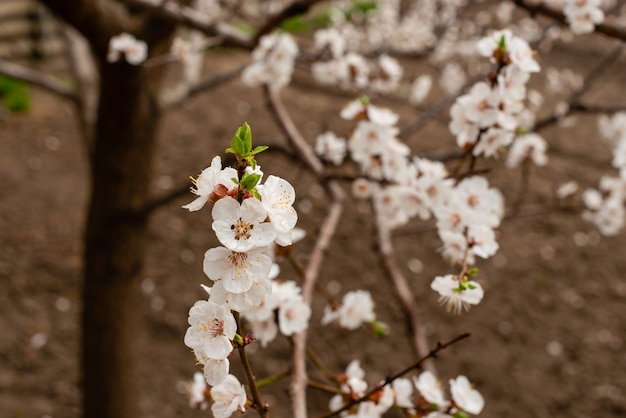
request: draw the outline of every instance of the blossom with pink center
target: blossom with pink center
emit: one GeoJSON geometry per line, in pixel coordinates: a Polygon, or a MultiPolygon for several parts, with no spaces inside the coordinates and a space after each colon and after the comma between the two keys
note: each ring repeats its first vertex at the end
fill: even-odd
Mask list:
{"type": "Polygon", "coordinates": [[[206,300],[199,300],[192,307],[189,312],[188,322],[190,326],[187,330],[184,340],[185,344],[192,349],[201,351],[207,358],[216,359],[225,359],[233,349],[231,341],[234,337],[237,327],[235,319],[229,309],[206,300]]]}

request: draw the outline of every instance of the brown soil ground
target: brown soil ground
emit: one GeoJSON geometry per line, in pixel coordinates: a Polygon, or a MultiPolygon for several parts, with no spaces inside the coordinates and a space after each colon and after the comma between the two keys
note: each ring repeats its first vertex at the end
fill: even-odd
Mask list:
{"type": "MultiPolygon", "coordinates": [[[[487,399],[482,417],[533,417],[606,418],[626,415],[626,234],[604,239],[576,214],[544,212],[506,220],[499,231],[500,251],[490,262],[478,262],[486,299],[467,314],[457,317],[443,311],[429,286],[433,276],[455,271],[437,254],[440,242],[430,223],[413,222],[394,239],[403,270],[410,279],[432,345],[469,331],[473,337],[442,353],[436,363],[442,381],[465,373],[487,399]],[[414,274],[407,266],[421,264],[424,270],[414,274]]],[[[78,418],[80,401],[78,357],[80,299],[81,237],[87,194],[87,165],[72,108],[48,94],[33,90],[33,109],[25,114],[1,114],[0,119],[0,300],[0,416],[15,418],[78,418]]],[[[207,282],[201,267],[203,252],[215,245],[208,212],[190,213],[179,207],[193,198],[191,194],[162,207],[151,220],[149,249],[137,313],[143,325],[136,338],[141,372],[137,397],[146,418],[203,417],[210,413],[190,409],[180,387],[198,368],[183,342],[189,306],[204,295],[199,284],[207,282]]],[[[310,343],[333,371],[340,372],[352,358],[359,358],[371,383],[407,365],[412,359],[399,306],[379,266],[370,240],[373,230],[368,204],[348,203],[335,240],[322,269],[321,284],[342,293],[363,287],[373,293],[379,318],[391,326],[390,335],[376,340],[365,328],[349,333],[337,329],[319,330],[323,298],[316,298],[310,343]]],[[[235,82],[194,98],[165,117],[153,184],[148,185],[157,196],[187,185],[189,175],[195,175],[222,151],[235,128],[245,119],[252,125],[255,143],[286,144],[266,109],[260,92],[235,82]]],[[[550,166],[532,169],[531,187],[525,205],[551,203],[554,189],[567,180],[578,180],[583,188],[594,187],[610,165],[610,150],[598,137],[595,117],[579,116],[575,127],[547,129],[544,134],[550,145],[550,166]]],[[[258,158],[266,173],[281,175],[296,186],[300,225],[310,236],[293,250],[304,262],[329,201],[302,165],[278,153],[268,153],[258,158]]],[[[348,98],[319,93],[300,74],[298,83],[283,94],[309,141],[329,126],[341,133],[351,128],[336,115],[348,98]]],[[[541,57],[542,66],[571,65],[584,74],[602,54],[596,45],[573,44],[541,57]]],[[[606,71],[593,93],[584,97],[590,102],[623,103],[626,90],[625,58],[606,71]]],[[[407,141],[415,152],[454,148],[444,115],[407,141]]],[[[258,378],[287,369],[288,343],[282,339],[251,356],[258,378]]],[[[502,189],[508,203],[513,201],[519,189],[520,172],[505,172],[501,160],[483,163],[493,169],[488,178],[502,189]]],[[[287,379],[265,393],[276,417],[288,417],[287,379]]],[[[330,395],[311,391],[312,417],[324,411],[330,395]]],[[[224,54],[214,71],[236,66],[241,57],[224,54]]],[[[401,123],[406,124],[418,117],[417,111],[403,107],[401,123]]],[[[283,278],[298,280],[294,272],[285,265],[283,278]]],[[[538,76],[534,86],[543,86],[538,76]]]]}

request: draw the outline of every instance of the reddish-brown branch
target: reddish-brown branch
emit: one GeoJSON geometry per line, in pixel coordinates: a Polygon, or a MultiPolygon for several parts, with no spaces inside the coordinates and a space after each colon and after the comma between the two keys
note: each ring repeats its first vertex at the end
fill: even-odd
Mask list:
{"type": "Polygon", "coordinates": [[[346,411],[353,406],[365,401],[396,379],[415,369],[422,369],[423,363],[428,360],[436,358],[437,354],[448,347],[469,337],[470,333],[464,333],[445,343],[438,342],[436,347],[428,352],[427,354],[406,368],[388,377],[381,383],[375,386],[358,399],[352,400],[339,409],[331,412],[318,418],[330,418],[339,415],[341,412],[346,411]]]}
{"type": "MultiPolygon", "coordinates": [[[[429,349],[425,333],[418,314],[413,293],[406,278],[399,267],[394,256],[394,250],[391,235],[391,231],[384,216],[381,206],[381,188],[374,182],[372,186],[373,203],[375,214],[377,250],[386,275],[393,285],[397,297],[400,302],[407,326],[409,337],[417,358],[423,357],[428,353],[429,349]]],[[[433,362],[429,361],[425,363],[425,368],[435,373],[433,362]]]]}
{"type": "MultiPolygon", "coordinates": [[[[324,182],[326,188],[330,195],[332,202],[326,216],[323,221],[318,237],[304,272],[302,291],[304,301],[310,306],[315,285],[324,256],[339,223],[343,207],[344,193],[338,182],[326,180],[323,164],[317,157],[297,128],[285,106],[277,92],[266,87],[265,92],[268,104],[279,125],[282,129],[300,157],[310,170],[314,172],[320,181],[324,182]]],[[[306,357],[307,335],[305,331],[293,335],[293,371],[291,389],[291,396],[294,418],[307,418],[306,395],[306,389],[308,380],[306,369],[306,357]]]]}

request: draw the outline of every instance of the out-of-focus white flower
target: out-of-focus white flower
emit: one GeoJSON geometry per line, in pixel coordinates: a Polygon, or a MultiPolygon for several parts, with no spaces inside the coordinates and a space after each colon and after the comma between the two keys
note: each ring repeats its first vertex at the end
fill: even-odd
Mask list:
{"type": "Polygon", "coordinates": [[[479,283],[471,280],[463,284],[456,280],[452,274],[444,276],[437,276],[431,284],[431,289],[439,293],[440,297],[439,300],[442,305],[445,305],[447,311],[451,311],[456,314],[460,314],[464,310],[469,310],[470,305],[475,305],[480,303],[484,294],[483,290],[479,283]]]}
{"type": "Polygon", "coordinates": [[[322,320],[323,325],[334,321],[338,321],[339,325],[349,330],[355,330],[364,323],[369,323],[375,320],[376,316],[374,312],[374,304],[370,292],[362,290],[347,292],[343,297],[341,305],[338,309],[334,310],[327,306],[325,309],[324,316],[322,320]]]}
{"type": "Polygon", "coordinates": [[[199,409],[204,410],[208,408],[209,404],[208,400],[206,399],[205,392],[208,387],[203,373],[197,372],[194,374],[192,383],[189,383],[187,387],[187,391],[189,398],[189,403],[190,407],[199,409]]]}
{"type": "Polygon", "coordinates": [[[395,405],[402,408],[411,408],[415,406],[412,400],[413,390],[413,386],[410,380],[406,378],[396,378],[392,383],[392,388],[394,393],[395,399],[395,405]]]}
{"type": "Polygon", "coordinates": [[[271,243],[276,237],[276,229],[268,222],[264,222],[267,217],[267,212],[260,200],[253,198],[245,199],[241,204],[235,199],[228,196],[217,201],[214,206],[212,211],[213,221],[212,227],[221,243],[230,250],[240,252],[245,252],[255,247],[262,247],[271,243]]]}
{"type": "Polygon", "coordinates": [[[412,105],[417,105],[423,102],[430,92],[432,87],[433,82],[431,76],[425,74],[418,77],[413,81],[409,95],[409,100],[412,105]]]}
{"type": "Polygon", "coordinates": [[[557,198],[562,199],[564,199],[573,196],[579,190],[579,186],[577,182],[573,181],[571,181],[563,184],[557,189],[556,194],[557,198]]]}
{"type": "Polygon", "coordinates": [[[291,233],[294,228],[298,218],[297,213],[293,207],[295,199],[295,191],[292,185],[288,181],[276,176],[270,175],[262,185],[256,187],[261,197],[261,202],[267,213],[271,225],[276,229],[276,243],[282,246],[292,245],[291,233]]]}
{"type": "Polygon", "coordinates": [[[132,35],[127,33],[122,33],[111,38],[109,42],[107,61],[110,62],[116,62],[120,60],[122,56],[130,65],[138,65],[146,60],[148,53],[148,46],[144,41],[137,39],[132,35]]]}
{"type": "Polygon", "coordinates": [[[484,406],[484,400],[481,394],[473,388],[468,379],[465,376],[461,375],[454,379],[450,379],[450,389],[452,398],[457,406],[465,412],[476,415],[480,413],[484,406]]]}
{"type": "Polygon", "coordinates": [[[337,136],[334,132],[329,131],[317,136],[315,147],[316,154],[325,160],[331,162],[335,165],[340,165],[343,161],[347,152],[347,145],[345,139],[337,136]]]}
{"type": "Polygon", "coordinates": [[[319,51],[329,50],[333,58],[338,58],[342,56],[346,49],[346,41],[340,31],[333,27],[329,28],[323,28],[316,31],[314,35],[314,41],[316,49],[319,51]]]}
{"type": "Polygon", "coordinates": [[[210,166],[201,172],[197,179],[192,179],[195,189],[191,189],[192,193],[199,195],[194,201],[182,207],[191,211],[196,211],[201,209],[207,202],[214,201],[226,195],[228,191],[235,187],[235,184],[231,178],[237,178],[237,171],[233,168],[229,167],[222,169],[221,158],[217,156],[213,158],[210,166]]]}
{"type": "Polygon", "coordinates": [[[516,138],[510,149],[506,163],[507,167],[512,168],[517,166],[527,158],[537,165],[541,166],[546,165],[548,160],[546,155],[547,147],[546,141],[538,135],[534,133],[529,133],[516,138]]]}
{"type": "Polygon", "coordinates": [[[308,328],[308,322],[311,315],[311,310],[301,297],[297,298],[292,298],[287,300],[280,305],[278,313],[279,327],[280,330],[283,335],[289,336],[302,331],[308,328]]]}
{"type": "Polygon", "coordinates": [[[224,378],[223,382],[215,386],[211,390],[211,397],[214,402],[211,408],[214,418],[228,418],[236,411],[245,412],[245,406],[247,399],[245,388],[238,380],[235,376],[229,374],[224,378]]]}
{"type": "Polygon", "coordinates": [[[596,25],[601,24],[604,20],[604,13],[600,7],[602,0],[565,0],[565,4],[563,9],[563,13],[568,21],[570,29],[573,33],[578,34],[590,33],[594,31],[596,25]]]}
{"type": "Polygon", "coordinates": [[[242,79],[245,84],[252,86],[258,86],[262,84],[266,84],[272,89],[279,90],[289,84],[293,72],[295,60],[298,54],[298,47],[292,36],[286,33],[273,33],[262,37],[257,48],[252,52],[253,62],[242,72],[242,79]]]}
{"type": "Polygon", "coordinates": [[[413,378],[413,383],[423,398],[428,402],[432,404],[435,404],[439,407],[444,407],[448,405],[448,401],[446,401],[440,383],[432,372],[428,371],[424,371],[419,376],[413,378]]]}

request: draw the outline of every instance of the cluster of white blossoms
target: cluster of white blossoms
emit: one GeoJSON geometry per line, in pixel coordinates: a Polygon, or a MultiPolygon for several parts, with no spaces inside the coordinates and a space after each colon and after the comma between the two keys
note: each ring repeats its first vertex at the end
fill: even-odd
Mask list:
{"type": "Polygon", "coordinates": [[[449,125],[450,131],[455,135],[458,146],[471,151],[474,156],[496,157],[500,151],[513,143],[517,130],[520,126],[520,118],[524,116],[527,91],[526,85],[531,73],[539,71],[540,67],[533,57],[533,52],[526,41],[513,35],[510,30],[497,31],[480,40],[476,46],[480,55],[487,57],[498,66],[498,72],[492,76],[490,82],[482,81],[474,84],[468,93],[459,97],[451,108],[451,121],[449,125]]]}
{"type": "Polygon", "coordinates": [[[311,309],[304,301],[301,294],[301,289],[292,281],[283,282],[273,281],[272,284],[273,288],[271,294],[266,295],[261,305],[254,309],[243,312],[242,316],[249,321],[253,334],[263,347],[275,339],[279,331],[286,336],[290,336],[307,328],[309,319],[311,315],[311,309]]]}
{"type": "MultiPolygon", "coordinates": [[[[212,282],[212,286],[203,286],[209,295],[207,300],[198,300],[189,311],[189,326],[184,341],[193,351],[197,361],[204,366],[204,378],[211,387],[212,409],[215,417],[226,417],[238,409],[242,410],[246,400],[245,391],[234,376],[229,374],[229,357],[234,348],[246,344],[246,339],[237,334],[237,324],[233,311],[239,312],[252,321],[265,321],[264,327],[276,326],[273,311],[278,310],[279,326],[284,335],[289,335],[307,328],[311,310],[301,297],[299,288],[293,283],[280,284],[271,282],[276,277],[273,259],[274,245],[291,245],[298,214],[293,207],[296,193],[287,180],[271,175],[261,184],[263,173],[252,157],[267,147],[251,148],[250,129],[246,123],[237,132],[228,151],[237,155],[239,168],[222,167],[220,157],[215,157],[210,166],[202,171],[198,178],[193,180],[194,187],[191,191],[199,197],[182,207],[192,212],[202,209],[207,203],[212,206],[212,229],[222,245],[205,251],[203,271],[212,282]]],[[[269,338],[253,325],[263,343],[269,338]]]]}
{"type": "Polygon", "coordinates": [[[570,30],[576,34],[590,33],[594,31],[596,25],[601,24],[604,20],[604,13],[601,8],[602,0],[563,0],[563,12],[569,25],[570,30]]]}
{"type": "Polygon", "coordinates": [[[286,86],[290,83],[294,68],[295,60],[299,52],[298,47],[292,36],[286,33],[278,32],[263,36],[258,45],[252,53],[253,62],[245,68],[242,74],[242,79],[245,84],[254,87],[265,85],[274,90],[279,90],[286,86]]]}
{"type": "Polygon", "coordinates": [[[117,62],[123,57],[130,65],[138,65],[146,60],[148,53],[148,49],[147,45],[144,41],[137,39],[132,35],[127,33],[122,33],[113,37],[109,41],[107,59],[108,62],[117,62]]]}
{"type": "Polygon", "coordinates": [[[357,52],[347,52],[346,47],[346,41],[341,33],[335,28],[324,28],[317,31],[314,39],[317,53],[324,58],[313,63],[311,69],[313,76],[318,83],[326,85],[337,85],[343,88],[367,89],[379,93],[387,93],[395,90],[399,87],[403,72],[402,68],[397,60],[385,54],[379,55],[377,61],[373,62],[357,52]]]}
{"type": "MultiPolygon", "coordinates": [[[[428,418],[451,418],[461,413],[476,415],[480,413],[484,406],[484,400],[481,394],[473,388],[468,379],[462,375],[449,381],[452,400],[447,400],[441,388],[441,384],[431,372],[425,371],[418,376],[411,379],[405,378],[396,378],[391,383],[383,387],[368,399],[361,401],[353,408],[340,414],[343,417],[366,418],[373,418],[380,417],[392,407],[403,409],[408,416],[418,416],[428,418]]],[[[368,385],[365,379],[365,373],[358,360],[354,360],[348,366],[345,372],[339,379],[343,394],[334,396],[330,401],[329,406],[330,411],[336,411],[340,409],[349,401],[362,398],[368,391],[368,385]]]]}
{"type": "Polygon", "coordinates": [[[593,189],[586,189],[582,195],[586,210],[583,214],[583,219],[594,223],[599,229],[602,234],[608,236],[617,234],[623,227],[626,219],[626,210],[624,206],[626,197],[626,113],[620,112],[610,117],[602,115],[599,119],[600,134],[613,146],[613,165],[620,173],[619,177],[604,176],[600,181],[599,190],[593,189]]]}

